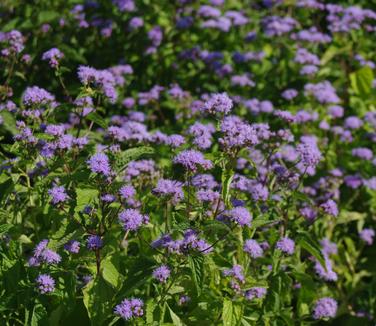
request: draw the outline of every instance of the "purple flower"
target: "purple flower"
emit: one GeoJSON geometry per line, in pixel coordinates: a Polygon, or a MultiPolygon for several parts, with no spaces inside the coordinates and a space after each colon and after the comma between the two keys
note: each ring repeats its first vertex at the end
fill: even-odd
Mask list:
{"type": "Polygon", "coordinates": [[[212,114],[219,113],[224,115],[228,114],[231,110],[233,106],[233,102],[228,96],[226,93],[218,93],[216,94],[212,94],[210,98],[206,101],[203,108],[201,109],[205,112],[208,112],[212,114]]]}
{"type": "Polygon", "coordinates": [[[53,188],[48,190],[48,193],[52,198],[51,202],[55,205],[61,203],[65,202],[68,198],[68,196],[64,187],[65,186],[56,186],[56,184],[53,188]]]}
{"type": "Polygon", "coordinates": [[[259,143],[259,140],[257,136],[257,132],[256,128],[245,122],[237,116],[229,116],[225,117],[221,124],[221,132],[223,133],[223,137],[218,140],[224,147],[229,148],[229,149],[255,145],[259,143]]]}
{"type": "Polygon", "coordinates": [[[223,272],[224,276],[231,276],[238,280],[239,282],[243,283],[245,282],[245,278],[243,273],[243,269],[242,266],[238,265],[234,265],[231,269],[225,269],[223,272]]]}
{"type": "Polygon", "coordinates": [[[229,218],[234,222],[240,225],[241,226],[246,226],[250,227],[251,226],[252,216],[251,214],[246,208],[242,207],[236,207],[226,212],[225,211],[224,216],[229,218]]]}
{"type": "Polygon", "coordinates": [[[286,90],[281,94],[283,98],[285,98],[287,100],[291,100],[297,96],[298,94],[297,90],[293,89],[288,89],[286,90]]]}
{"type": "Polygon", "coordinates": [[[143,306],[144,304],[142,300],[137,298],[133,298],[131,299],[124,299],[120,304],[115,307],[114,312],[125,320],[130,320],[130,319],[135,317],[139,317],[143,315],[143,306]]]}
{"type": "Polygon", "coordinates": [[[263,287],[253,287],[245,292],[245,298],[248,300],[259,299],[265,296],[267,292],[267,289],[263,287]]]}
{"type": "Polygon", "coordinates": [[[294,252],[295,248],[295,244],[293,240],[287,237],[284,237],[279,240],[276,245],[276,248],[289,255],[292,255],[294,252]]]}
{"type": "Polygon", "coordinates": [[[333,318],[336,316],[337,310],[337,306],[338,306],[337,302],[333,299],[329,297],[325,297],[316,301],[315,306],[313,312],[313,318],[316,319],[329,318],[333,318]]]}
{"type": "Polygon", "coordinates": [[[161,265],[160,267],[156,268],[153,272],[153,277],[162,283],[165,283],[166,281],[170,276],[171,272],[169,268],[165,265],[161,265]]]}
{"type": "Polygon", "coordinates": [[[88,163],[91,170],[93,172],[107,176],[111,173],[111,169],[108,156],[106,154],[102,153],[98,153],[90,157],[90,159],[86,162],[88,163]]]}
{"type": "Polygon", "coordinates": [[[49,241],[45,239],[40,242],[35,248],[33,257],[30,258],[29,262],[29,266],[38,266],[42,263],[53,264],[58,264],[61,260],[61,256],[54,251],[48,248],[47,247],[49,241]]]}
{"type": "Polygon", "coordinates": [[[338,277],[336,272],[334,272],[332,268],[332,264],[327,254],[323,252],[325,264],[325,268],[322,266],[320,262],[316,260],[314,268],[316,272],[320,278],[326,281],[337,281],[338,277]]]}
{"type": "Polygon", "coordinates": [[[162,179],[161,178],[158,182],[156,187],[152,190],[154,194],[155,194],[159,196],[167,196],[171,198],[173,204],[176,204],[180,202],[184,197],[184,193],[182,187],[182,183],[174,180],[162,179]]]}
{"type": "Polygon", "coordinates": [[[243,250],[249,254],[252,258],[258,258],[263,256],[263,250],[256,240],[251,239],[247,239],[249,240],[246,240],[244,245],[243,250]]]}
{"type": "Polygon", "coordinates": [[[100,249],[103,245],[103,241],[100,236],[96,235],[92,235],[88,237],[87,242],[87,248],[90,250],[95,250],[100,249]]]}
{"type": "Polygon", "coordinates": [[[366,228],[359,232],[359,234],[360,238],[368,245],[372,245],[374,240],[375,235],[375,231],[373,229],[369,228],[366,228]]]}
{"type": "Polygon", "coordinates": [[[57,67],[59,63],[59,59],[63,58],[64,55],[59,49],[55,48],[51,48],[51,49],[43,53],[42,58],[42,60],[48,60],[51,67],[53,68],[57,67]]]}
{"type": "Polygon", "coordinates": [[[134,209],[124,209],[119,215],[119,219],[123,226],[124,230],[129,231],[135,231],[139,228],[140,228],[142,224],[147,224],[150,218],[146,215],[142,215],[138,210],[134,209]]]}
{"type": "Polygon", "coordinates": [[[134,197],[136,195],[136,191],[134,187],[130,185],[125,185],[120,188],[119,193],[121,197],[121,198],[125,199],[129,199],[134,197]]]}
{"type": "Polygon", "coordinates": [[[40,293],[44,294],[53,292],[55,289],[55,281],[50,275],[46,274],[41,274],[37,277],[36,281],[38,285],[38,290],[39,288],[40,293]]]}
{"type": "Polygon", "coordinates": [[[55,101],[55,97],[51,94],[45,90],[36,86],[32,86],[34,87],[27,87],[25,91],[22,98],[23,104],[27,106],[38,105],[44,105],[49,104],[55,101]]]}
{"type": "Polygon", "coordinates": [[[324,212],[327,214],[335,217],[338,216],[338,208],[336,203],[331,199],[328,200],[319,206],[324,210],[324,212]]]}
{"type": "Polygon", "coordinates": [[[204,158],[204,155],[200,152],[193,150],[184,150],[176,155],[172,161],[176,164],[180,164],[186,169],[191,172],[196,172],[199,166],[206,170],[210,169],[214,166],[213,165],[211,161],[204,158]]]}
{"type": "Polygon", "coordinates": [[[352,153],[352,155],[361,159],[366,160],[372,160],[373,156],[373,152],[370,149],[362,147],[357,147],[359,148],[354,148],[351,153],[352,153]]]}
{"type": "Polygon", "coordinates": [[[70,241],[64,245],[64,249],[65,249],[71,253],[78,253],[80,249],[80,244],[79,242],[75,240],[72,240],[70,241]]]}
{"type": "Polygon", "coordinates": [[[305,168],[310,167],[311,167],[315,168],[322,158],[322,156],[320,150],[319,150],[317,145],[316,138],[312,137],[302,137],[301,142],[297,147],[296,150],[300,155],[302,164],[305,168]]]}

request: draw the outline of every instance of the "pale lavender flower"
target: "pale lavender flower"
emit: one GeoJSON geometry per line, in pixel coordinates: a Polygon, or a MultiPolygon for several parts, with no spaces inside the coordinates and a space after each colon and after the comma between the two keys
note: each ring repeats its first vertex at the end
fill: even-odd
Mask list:
{"type": "Polygon", "coordinates": [[[165,283],[166,281],[170,276],[171,272],[169,268],[165,265],[161,265],[160,267],[156,268],[153,272],[153,277],[162,283],[165,283]]]}
{"type": "Polygon", "coordinates": [[[87,242],[87,248],[91,250],[95,250],[100,249],[103,245],[103,241],[101,237],[97,235],[92,235],[88,237],[87,242]]]}
{"type": "Polygon", "coordinates": [[[53,68],[57,67],[59,63],[59,60],[63,58],[64,56],[64,55],[59,49],[55,48],[51,48],[51,49],[43,53],[42,58],[42,60],[49,61],[50,66],[53,68]]]}
{"type": "Polygon", "coordinates": [[[55,289],[55,281],[50,275],[46,274],[41,274],[37,277],[36,281],[38,285],[38,290],[39,288],[40,293],[44,294],[53,292],[55,289]]]}
{"type": "Polygon", "coordinates": [[[119,215],[119,220],[123,226],[123,228],[127,231],[135,231],[143,225],[141,224],[147,224],[149,221],[149,217],[146,215],[141,214],[138,210],[134,209],[124,209],[119,215]]]}
{"type": "Polygon", "coordinates": [[[338,306],[337,302],[333,299],[329,297],[324,297],[315,302],[315,306],[313,312],[313,317],[314,319],[333,318],[336,316],[337,310],[337,306],[338,306]]]}
{"type": "Polygon", "coordinates": [[[233,106],[233,101],[228,97],[227,93],[218,93],[216,94],[212,94],[210,98],[206,101],[204,107],[201,109],[205,112],[208,112],[212,114],[217,113],[223,114],[224,115],[228,114],[231,110],[233,106]]]}
{"type": "Polygon", "coordinates": [[[294,253],[295,249],[295,244],[293,240],[287,237],[284,237],[279,240],[276,245],[276,248],[289,255],[291,255],[294,253]]]}
{"type": "Polygon", "coordinates": [[[108,156],[106,154],[102,153],[98,153],[90,157],[90,159],[86,162],[88,163],[91,170],[93,172],[107,176],[111,173],[111,169],[108,156]]]}
{"type": "Polygon", "coordinates": [[[210,169],[214,166],[213,165],[211,161],[204,158],[204,155],[200,152],[193,150],[184,150],[176,155],[172,161],[176,164],[180,164],[186,169],[191,172],[196,172],[199,167],[201,167],[206,170],[210,169]]]}
{"type": "Polygon", "coordinates": [[[266,294],[267,293],[267,289],[263,287],[253,287],[245,292],[245,298],[248,300],[258,299],[263,298],[266,294]]]}
{"type": "Polygon", "coordinates": [[[372,245],[374,240],[375,235],[375,231],[373,229],[369,228],[366,228],[359,232],[359,234],[360,238],[368,245],[372,245]]]}
{"type": "Polygon", "coordinates": [[[243,250],[247,253],[253,258],[258,258],[263,256],[263,250],[256,240],[251,239],[247,239],[249,240],[246,240],[244,245],[243,250]]]}
{"type": "Polygon", "coordinates": [[[65,202],[68,198],[68,196],[64,187],[65,186],[58,186],[56,185],[52,187],[54,188],[49,189],[48,192],[48,193],[52,198],[51,202],[55,205],[61,203],[65,202]]]}
{"type": "Polygon", "coordinates": [[[140,317],[143,315],[143,306],[144,304],[142,300],[137,298],[134,298],[130,299],[125,299],[119,304],[115,307],[114,312],[125,320],[130,320],[131,318],[140,317]]]}

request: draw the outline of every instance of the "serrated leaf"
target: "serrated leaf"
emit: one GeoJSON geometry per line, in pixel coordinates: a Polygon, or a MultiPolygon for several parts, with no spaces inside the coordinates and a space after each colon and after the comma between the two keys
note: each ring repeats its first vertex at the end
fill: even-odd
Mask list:
{"type": "Polygon", "coordinates": [[[203,286],[204,274],[204,256],[200,255],[196,256],[189,256],[188,258],[188,262],[191,270],[193,282],[194,282],[198,296],[200,296],[202,291],[203,286]]]}
{"type": "Polygon", "coordinates": [[[113,307],[114,305],[112,301],[115,293],[113,289],[107,284],[101,276],[97,276],[94,280],[90,281],[84,289],[83,292],[83,298],[84,304],[86,308],[92,325],[97,326],[103,325],[105,320],[110,317],[113,313],[113,307]]]}
{"type": "Polygon", "coordinates": [[[87,115],[84,117],[91,121],[95,123],[104,129],[106,129],[108,126],[104,118],[103,118],[96,112],[92,112],[87,115]]]}
{"type": "Polygon", "coordinates": [[[230,326],[234,325],[233,322],[233,305],[232,301],[228,298],[225,297],[223,301],[222,313],[222,317],[223,325],[226,326],[230,326]]]}
{"type": "Polygon", "coordinates": [[[3,120],[3,124],[0,126],[4,128],[13,135],[17,134],[18,132],[17,128],[16,127],[16,121],[14,115],[8,111],[5,110],[1,111],[0,116],[1,116],[3,120]]]}
{"type": "Polygon", "coordinates": [[[174,326],[183,326],[185,325],[181,320],[178,315],[176,315],[170,307],[169,305],[168,307],[172,321],[173,321],[174,326]]]}
{"type": "Polygon", "coordinates": [[[47,316],[47,312],[43,305],[39,304],[35,305],[37,306],[34,306],[30,323],[31,326],[38,326],[42,324],[43,318],[44,320],[47,316]]]}
{"type": "Polygon", "coordinates": [[[324,257],[321,251],[320,246],[316,241],[312,239],[312,237],[307,233],[304,232],[300,233],[299,232],[298,241],[299,246],[307,251],[317,259],[324,268],[326,266],[324,257]]]}
{"type": "Polygon", "coordinates": [[[154,311],[157,306],[157,304],[151,299],[147,301],[146,306],[146,323],[148,324],[152,324],[154,320],[154,316],[153,315],[154,311]]]}
{"type": "Polygon", "coordinates": [[[1,236],[9,231],[13,226],[14,225],[8,224],[4,224],[0,225],[0,236],[1,236]]]}
{"type": "Polygon", "coordinates": [[[230,169],[224,169],[222,173],[222,197],[225,203],[226,207],[230,207],[231,204],[230,201],[231,198],[230,193],[231,184],[234,177],[234,171],[230,169]]]}
{"type": "Polygon", "coordinates": [[[115,155],[116,168],[118,172],[120,172],[125,169],[128,163],[134,160],[138,160],[141,156],[150,154],[154,154],[155,150],[151,147],[145,146],[140,146],[142,147],[138,147],[125,150],[120,152],[115,155]]]}
{"type": "Polygon", "coordinates": [[[371,92],[372,87],[372,83],[374,79],[374,77],[372,69],[369,66],[365,66],[355,72],[350,74],[350,78],[351,86],[354,91],[357,95],[359,95],[364,98],[366,96],[371,92]]]}
{"type": "Polygon", "coordinates": [[[104,279],[107,282],[114,288],[117,289],[121,287],[122,281],[121,275],[113,263],[112,260],[113,257],[105,257],[107,258],[103,260],[101,264],[101,272],[104,279]]]}

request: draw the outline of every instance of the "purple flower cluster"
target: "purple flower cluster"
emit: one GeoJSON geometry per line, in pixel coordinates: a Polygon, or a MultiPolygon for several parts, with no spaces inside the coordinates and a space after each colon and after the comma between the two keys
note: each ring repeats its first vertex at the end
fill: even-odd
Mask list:
{"type": "Polygon", "coordinates": [[[179,203],[184,197],[184,191],[183,193],[182,183],[174,180],[162,179],[160,179],[155,187],[152,192],[158,196],[171,198],[172,203],[175,204],[179,203]]]}
{"type": "Polygon", "coordinates": [[[140,228],[143,224],[147,224],[149,221],[149,217],[146,215],[141,214],[138,210],[134,209],[124,209],[119,215],[119,220],[123,227],[125,231],[135,231],[140,228]]]}
{"type": "Polygon", "coordinates": [[[133,318],[141,317],[143,314],[143,308],[144,304],[142,300],[137,298],[134,298],[130,299],[125,299],[119,304],[115,307],[114,311],[116,315],[118,315],[125,320],[129,320],[133,318]]]}
{"type": "Polygon", "coordinates": [[[153,272],[153,277],[159,281],[159,282],[164,283],[165,283],[170,276],[171,272],[169,268],[165,265],[161,265],[160,267],[156,268],[153,272]]]}
{"type": "Polygon", "coordinates": [[[333,299],[329,297],[325,297],[320,299],[316,302],[313,312],[313,317],[314,319],[333,318],[336,316],[337,310],[337,306],[338,306],[337,302],[333,299]]]}
{"type": "Polygon", "coordinates": [[[287,237],[286,237],[279,239],[276,245],[276,249],[278,249],[282,251],[284,253],[288,255],[292,255],[294,253],[295,249],[295,244],[293,240],[287,237]]]}
{"type": "Polygon", "coordinates": [[[56,68],[59,64],[59,60],[63,58],[64,56],[64,55],[59,49],[55,48],[51,48],[51,49],[43,53],[42,58],[42,60],[48,61],[50,65],[52,68],[56,68]]]}
{"type": "Polygon", "coordinates": [[[55,289],[55,281],[50,275],[46,274],[41,274],[37,277],[36,281],[38,286],[38,291],[39,289],[40,293],[45,294],[53,292],[55,289]]]}

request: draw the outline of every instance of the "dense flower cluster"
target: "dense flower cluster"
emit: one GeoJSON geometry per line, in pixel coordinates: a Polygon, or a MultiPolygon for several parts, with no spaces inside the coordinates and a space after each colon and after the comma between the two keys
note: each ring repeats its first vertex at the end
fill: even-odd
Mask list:
{"type": "Polygon", "coordinates": [[[346,324],[347,320],[364,325],[376,323],[374,300],[376,277],[372,262],[375,253],[376,179],[375,48],[376,14],[369,1],[271,0],[249,1],[200,0],[156,1],[137,0],[85,1],[42,0],[18,5],[18,1],[3,1],[0,25],[0,299],[0,319],[4,325],[70,324],[119,325],[125,322],[140,325],[218,325],[281,325],[325,323],[346,324]]]}

